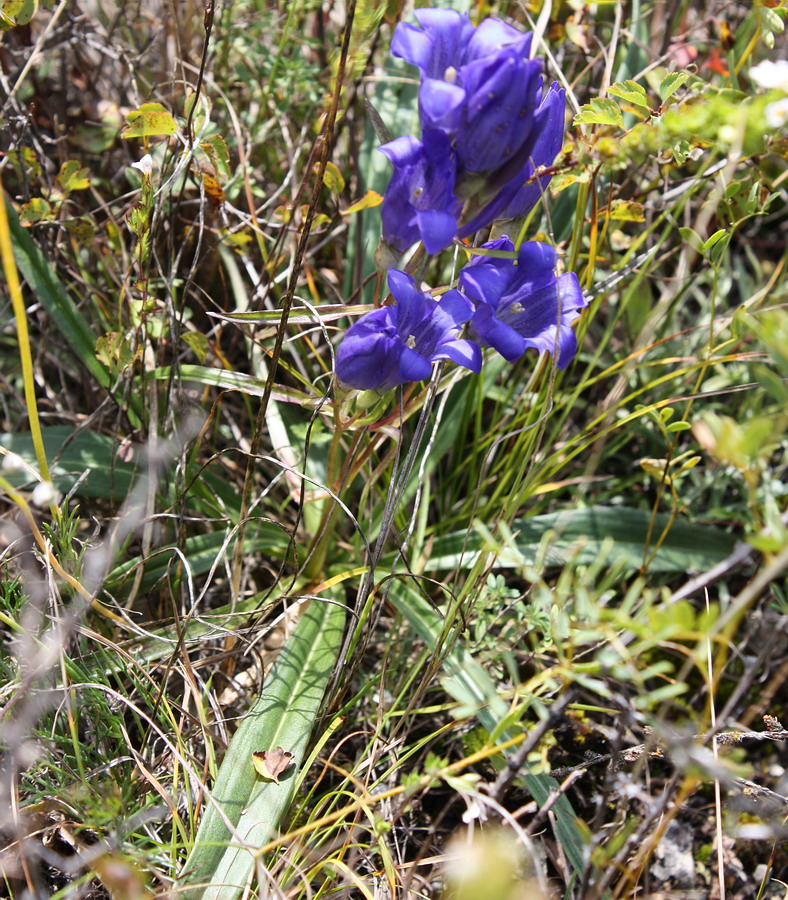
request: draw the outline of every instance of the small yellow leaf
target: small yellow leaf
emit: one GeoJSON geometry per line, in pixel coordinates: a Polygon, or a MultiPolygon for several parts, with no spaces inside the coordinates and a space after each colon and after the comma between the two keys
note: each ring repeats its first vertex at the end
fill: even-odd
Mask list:
{"type": "Polygon", "coordinates": [[[372,190],[368,190],[364,197],[354,202],[346,209],[340,212],[341,215],[351,215],[360,211],[378,206],[383,203],[383,197],[378,193],[372,190]]]}
{"type": "Polygon", "coordinates": [[[15,26],[24,25],[28,24],[34,16],[38,8],[38,0],[0,0],[0,30],[7,30],[15,26]]]}
{"type": "Polygon", "coordinates": [[[91,184],[88,169],[81,167],[79,162],[75,160],[68,160],[62,164],[60,171],[57,177],[58,182],[66,193],[78,190],[84,190],[89,188],[91,184]]]}
{"type": "Polygon", "coordinates": [[[633,201],[627,201],[619,199],[613,201],[609,208],[610,219],[621,221],[644,222],[645,220],[643,204],[633,201]]]}
{"type": "Polygon", "coordinates": [[[345,180],[337,166],[331,162],[327,162],[325,172],[323,178],[323,183],[330,192],[334,194],[338,194],[345,188],[345,180]]]}
{"type": "Polygon", "coordinates": [[[131,111],[125,116],[127,124],[121,132],[121,138],[126,139],[155,136],[165,136],[173,134],[177,129],[177,123],[161,103],[152,102],[143,104],[136,110],[131,111]]]}
{"type": "Polygon", "coordinates": [[[56,213],[45,198],[35,197],[21,207],[19,218],[21,224],[26,227],[48,219],[53,219],[56,213]]]}
{"type": "Polygon", "coordinates": [[[225,202],[226,197],[225,193],[213,167],[209,163],[204,163],[199,167],[193,167],[193,171],[198,174],[202,181],[206,195],[212,199],[217,206],[225,202]]]}
{"type": "Polygon", "coordinates": [[[666,475],[667,469],[669,464],[667,460],[661,459],[644,458],[639,461],[640,466],[649,476],[658,481],[664,480],[667,485],[673,484],[670,475],[666,475]]]}
{"type": "Polygon", "coordinates": [[[293,753],[280,747],[277,747],[272,750],[266,751],[257,751],[252,754],[252,758],[255,769],[259,775],[278,784],[280,775],[289,767],[294,757],[293,753]]]}

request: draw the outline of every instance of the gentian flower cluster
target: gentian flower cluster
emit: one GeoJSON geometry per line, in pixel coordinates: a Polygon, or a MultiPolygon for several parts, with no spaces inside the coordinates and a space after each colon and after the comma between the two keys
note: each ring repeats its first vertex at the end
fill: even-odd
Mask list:
{"type": "Polygon", "coordinates": [[[533,181],[536,168],[551,166],[561,147],[564,130],[565,92],[555,82],[545,91],[541,74],[542,60],[529,58],[532,36],[492,17],[474,27],[467,16],[454,10],[422,9],[414,12],[419,25],[400,24],[395,31],[391,51],[420,69],[419,110],[423,138],[399,138],[381,147],[395,169],[382,205],[383,241],[398,254],[420,239],[429,254],[446,248],[455,237],[468,237],[497,219],[523,216],[531,210],[550,180],[546,175],[533,181]]]}
{"type": "MultiPolygon", "coordinates": [[[[399,137],[380,147],[394,168],[382,205],[383,243],[396,256],[420,240],[429,255],[440,253],[457,238],[470,237],[497,220],[525,216],[535,205],[551,178],[541,170],[551,165],[563,144],[565,95],[556,82],[544,89],[540,60],[530,59],[532,37],[493,17],[474,27],[467,16],[452,10],[420,9],[415,14],[419,27],[400,23],[395,32],[391,51],[420,69],[419,111],[423,135],[399,137]]],[[[573,272],[557,276],[555,249],[535,241],[522,244],[516,255],[514,243],[505,236],[482,245],[483,249],[508,252],[509,256],[478,255],[460,272],[458,289],[446,291],[438,301],[420,289],[412,277],[397,269],[388,270],[389,286],[394,302],[368,313],[351,327],[336,351],[336,373],[340,387],[383,392],[402,384],[428,379],[435,361],[449,360],[478,373],[482,364],[481,347],[492,347],[508,361],[516,361],[530,348],[554,354],[559,368],[565,368],[576,354],[577,342],[571,326],[588,303],[573,272]]]]}

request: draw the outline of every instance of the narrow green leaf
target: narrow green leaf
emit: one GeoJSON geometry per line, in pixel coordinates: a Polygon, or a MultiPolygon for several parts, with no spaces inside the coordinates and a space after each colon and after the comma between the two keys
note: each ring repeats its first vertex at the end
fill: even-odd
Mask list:
{"type": "Polygon", "coordinates": [[[16,261],[23,278],[56,325],[63,340],[102,388],[110,386],[110,376],[107,370],[95,357],[96,335],[61,285],[49,263],[28,232],[20,224],[16,213],[11,204],[6,201],[16,261]]]}
{"type": "Polygon", "coordinates": [[[255,860],[253,851],[275,836],[278,825],[289,806],[306,749],[327,683],[335,665],[344,627],[345,609],[336,603],[312,601],[278,658],[259,698],[245,717],[230,743],[221,766],[191,852],[184,867],[178,896],[193,900],[233,900],[241,895],[251,876],[255,860]],[[294,765],[282,775],[278,784],[261,778],[255,771],[251,754],[280,747],[294,754],[294,765]]]}
{"type": "MultiPolygon", "coordinates": [[[[236,390],[254,396],[262,396],[265,389],[265,379],[252,376],[244,373],[194,365],[184,365],[178,367],[178,376],[181,380],[216,386],[226,390],[236,390]]],[[[296,402],[312,401],[311,397],[296,389],[280,385],[275,385],[272,395],[275,399],[296,402]]],[[[171,367],[162,367],[146,373],[146,379],[161,380],[168,381],[171,376],[171,367]]]]}
{"type": "Polygon", "coordinates": [[[716,245],[723,237],[727,236],[728,232],[724,229],[717,229],[703,244],[703,252],[708,253],[710,249],[716,245]]]}
{"type": "MultiPolygon", "coordinates": [[[[647,510],[607,507],[593,507],[517,520],[511,525],[516,537],[516,548],[507,549],[495,560],[498,568],[516,567],[534,558],[546,531],[553,530],[558,534],[550,546],[548,565],[564,566],[571,558],[579,564],[590,564],[597,561],[603,542],[612,538],[614,542],[609,558],[610,564],[623,558],[631,568],[636,569],[641,566],[647,537],[661,534],[668,518],[663,514],[656,516],[654,527],[650,530],[651,513],[647,510]]],[[[677,520],[673,524],[650,565],[651,572],[676,572],[703,571],[713,566],[730,554],[735,543],[734,536],[712,526],[677,520]]],[[[464,568],[471,567],[481,551],[494,549],[485,545],[479,533],[468,536],[464,530],[436,538],[428,564],[428,572],[450,570],[460,565],[464,568]]]]}
{"type": "Polygon", "coordinates": [[[691,247],[699,253],[703,253],[703,243],[702,239],[692,227],[680,227],[679,231],[682,237],[689,243],[691,247]]]}

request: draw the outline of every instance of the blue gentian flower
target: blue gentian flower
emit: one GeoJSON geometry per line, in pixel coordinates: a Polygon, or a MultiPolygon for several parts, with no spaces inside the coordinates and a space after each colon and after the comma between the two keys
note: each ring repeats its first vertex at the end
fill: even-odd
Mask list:
{"type": "Polygon", "coordinates": [[[445,79],[448,69],[456,70],[467,64],[494,53],[506,46],[515,46],[526,54],[530,51],[531,36],[496,18],[485,19],[478,27],[474,27],[467,15],[451,9],[423,8],[414,11],[414,16],[421,27],[405,23],[398,24],[391,45],[392,55],[402,58],[420,69],[424,78],[445,79]]]}
{"type": "Polygon", "coordinates": [[[336,374],[341,387],[383,392],[404,383],[430,378],[433,362],[448,359],[477,373],[481,370],[482,359],[479,347],[470,341],[459,337],[462,327],[473,316],[473,305],[459,290],[448,290],[438,302],[419,289],[413,277],[394,268],[388,272],[389,287],[397,304],[379,308],[365,315],[349,329],[336,351],[336,374]]]}
{"type": "Polygon", "coordinates": [[[507,219],[525,216],[531,211],[547,188],[552,176],[548,175],[533,177],[537,169],[551,166],[562,146],[564,133],[565,101],[565,91],[554,81],[541,99],[535,115],[533,128],[536,138],[528,158],[512,178],[494,193],[493,199],[488,202],[459,229],[458,237],[463,238],[474,234],[497,219],[507,219]]]}
{"type": "Polygon", "coordinates": [[[400,253],[420,239],[429,254],[438,253],[449,245],[456,234],[462,203],[454,194],[457,160],[448,137],[443,132],[429,129],[424,131],[422,142],[411,136],[398,138],[380,147],[395,168],[386,191],[382,207],[383,240],[400,253]]]}
{"type": "Polygon", "coordinates": [[[532,127],[541,89],[540,61],[528,59],[532,37],[497,19],[487,18],[475,29],[467,16],[451,10],[424,9],[414,13],[422,28],[406,24],[398,25],[392,43],[392,53],[419,67],[423,77],[419,92],[420,114],[423,127],[441,129],[453,138],[462,171],[470,173],[492,173],[516,158],[524,163],[536,137],[532,127]]]}
{"type": "Polygon", "coordinates": [[[466,15],[453,10],[421,9],[414,13],[419,25],[399,24],[392,40],[392,53],[420,68],[422,79],[419,91],[420,117],[425,138],[422,146],[413,137],[385,145],[396,170],[384,197],[384,240],[399,252],[421,236],[430,255],[446,247],[455,236],[468,237],[498,219],[527,215],[549,183],[549,177],[533,178],[537,168],[550,166],[560,149],[564,132],[565,92],[555,83],[543,91],[540,59],[529,60],[532,36],[492,17],[474,27],[466,15]],[[467,221],[452,232],[452,219],[458,220],[462,203],[456,197],[462,197],[467,221]]]}
{"type": "MultiPolygon", "coordinates": [[[[561,370],[570,363],[577,351],[577,341],[571,326],[587,303],[575,273],[566,273],[557,278],[555,271],[556,255],[553,248],[537,242],[527,242],[521,246],[516,260],[477,256],[460,273],[459,288],[476,303],[476,310],[471,321],[470,336],[492,346],[508,361],[516,361],[529,348],[554,353],[557,347],[557,365],[561,370]]],[[[514,252],[514,245],[506,236],[485,244],[482,248],[514,252]]]]}

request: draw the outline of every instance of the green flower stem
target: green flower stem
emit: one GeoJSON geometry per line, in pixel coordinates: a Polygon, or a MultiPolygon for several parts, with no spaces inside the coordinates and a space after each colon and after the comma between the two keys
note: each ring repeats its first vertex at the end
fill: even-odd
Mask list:
{"type": "MultiPolygon", "coordinates": [[[[313,544],[310,548],[310,557],[304,573],[308,582],[322,580],[328,551],[333,539],[336,503],[328,500],[318,527],[313,537],[313,544]]],[[[340,464],[342,446],[341,441],[345,431],[339,426],[339,404],[337,404],[335,418],[337,425],[334,430],[328,454],[326,484],[334,496],[340,496],[349,470],[349,464],[353,459],[359,443],[360,432],[356,433],[344,465],[340,464]]]]}
{"type": "MultiPolygon", "coordinates": [[[[26,311],[14,255],[4,195],[0,207],[0,254],[15,317],[26,404],[32,438],[40,475],[46,481],[51,481],[38,414],[32,361],[26,315],[26,311]]],[[[0,195],[4,194],[0,181],[0,195]]],[[[57,506],[53,505],[53,512],[58,510],[57,506]]]]}
{"type": "Polygon", "coordinates": [[[578,188],[577,198],[570,252],[566,270],[572,272],[577,270],[577,265],[582,245],[582,240],[585,222],[585,213],[587,205],[589,190],[589,183],[581,183],[578,188]]]}

